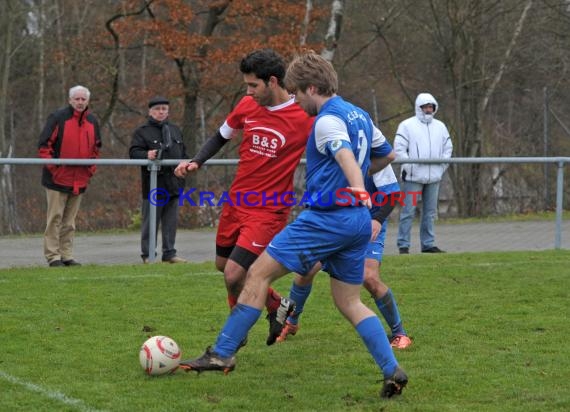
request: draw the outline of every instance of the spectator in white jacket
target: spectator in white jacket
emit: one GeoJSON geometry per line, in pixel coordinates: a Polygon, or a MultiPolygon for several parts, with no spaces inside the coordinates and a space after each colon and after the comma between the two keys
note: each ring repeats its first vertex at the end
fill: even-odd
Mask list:
{"type": "MultiPolygon", "coordinates": [[[[400,216],[397,243],[400,254],[408,254],[410,249],[410,239],[412,225],[416,210],[415,201],[421,200],[420,244],[422,253],[440,253],[445,252],[436,246],[435,242],[434,221],[437,215],[439,185],[449,164],[431,164],[405,163],[401,167],[402,189],[405,194],[405,203],[400,212],[400,216]]],[[[434,118],[439,106],[434,97],[428,93],[421,93],[416,97],[415,108],[416,114],[400,123],[397,130],[394,145],[397,160],[434,159],[446,159],[451,157],[453,148],[449,132],[444,123],[434,118]]]]}

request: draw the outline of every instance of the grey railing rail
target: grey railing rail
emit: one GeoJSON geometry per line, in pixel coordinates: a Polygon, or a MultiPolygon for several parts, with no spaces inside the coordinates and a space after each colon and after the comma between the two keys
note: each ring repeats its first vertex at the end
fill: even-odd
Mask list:
{"type": "MultiPolygon", "coordinates": [[[[530,163],[555,164],[557,168],[556,199],[556,221],[554,245],[556,249],[560,249],[562,241],[563,192],[564,182],[564,168],[566,164],[570,164],[570,157],[481,157],[477,158],[471,157],[457,157],[448,159],[428,159],[408,161],[404,160],[395,160],[394,164],[410,163],[423,164],[487,164],[492,163],[496,164],[509,163],[530,163]]],[[[150,160],[120,159],[53,159],[31,158],[0,158],[0,165],[42,165],[46,164],[67,165],[94,165],[117,166],[147,166],[151,173],[150,188],[152,194],[157,187],[157,173],[163,165],[174,166],[187,159],[150,160]]],[[[156,227],[153,223],[156,219],[156,205],[150,201],[149,238],[149,251],[154,251],[156,247],[156,227]]],[[[238,159],[210,159],[204,165],[238,165],[238,159]]],[[[150,252],[149,259],[152,263],[155,259],[154,253],[150,252]]],[[[306,163],[304,158],[301,163],[306,163]]]]}

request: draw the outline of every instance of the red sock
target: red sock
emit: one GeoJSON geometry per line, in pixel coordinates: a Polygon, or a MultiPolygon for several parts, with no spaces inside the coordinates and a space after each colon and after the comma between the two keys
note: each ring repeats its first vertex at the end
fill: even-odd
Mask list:
{"type": "Polygon", "coordinates": [[[274,312],[279,308],[281,300],[281,296],[274,290],[270,287],[269,289],[268,287],[268,293],[265,305],[266,305],[267,310],[269,314],[270,313],[274,312]]]}
{"type": "Polygon", "coordinates": [[[228,294],[227,299],[230,309],[234,309],[233,308],[237,303],[238,297],[228,294]]]}

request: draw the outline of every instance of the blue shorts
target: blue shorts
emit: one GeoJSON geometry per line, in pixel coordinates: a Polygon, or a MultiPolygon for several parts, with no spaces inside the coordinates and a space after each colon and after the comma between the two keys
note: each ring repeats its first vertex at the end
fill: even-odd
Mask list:
{"type": "Polygon", "coordinates": [[[317,262],[321,262],[331,277],[350,284],[361,284],[363,280],[365,255],[371,234],[371,222],[369,210],[364,207],[342,207],[337,209],[327,210],[308,209],[302,212],[295,221],[290,224],[273,239],[266,249],[269,255],[290,271],[304,275],[308,273],[317,262]]]}
{"type": "Polygon", "coordinates": [[[388,220],[385,220],[384,224],[383,224],[380,232],[377,237],[373,242],[369,242],[366,254],[366,259],[374,259],[382,263],[382,259],[384,250],[384,245],[386,236],[386,232],[388,223],[388,220]]]}

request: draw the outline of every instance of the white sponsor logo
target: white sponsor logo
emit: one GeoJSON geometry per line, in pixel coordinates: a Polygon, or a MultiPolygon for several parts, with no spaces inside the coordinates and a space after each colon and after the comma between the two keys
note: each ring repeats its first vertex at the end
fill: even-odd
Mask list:
{"type": "Polygon", "coordinates": [[[372,251],[372,254],[375,255],[380,255],[381,253],[376,251],[372,251]]]}
{"type": "Polygon", "coordinates": [[[270,138],[258,136],[259,141],[253,143],[260,144],[260,142],[266,142],[268,141],[274,144],[276,146],[271,148],[276,148],[278,143],[280,143],[280,148],[284,146],[286,142],[286,140],[285,136],[281,133],[274,129],[258,126],[260,127],[255,127],[250,130],[253,131],[262,131],[270,133],[274,135],[279,139],[277,140],[274,138],[270,138]]]}
{"type": "Polygon", "coordinates": [[[254,247],[265,247],[266,245],[255,243],[257,242],[253,241],[252,244],[254,247]]]}

